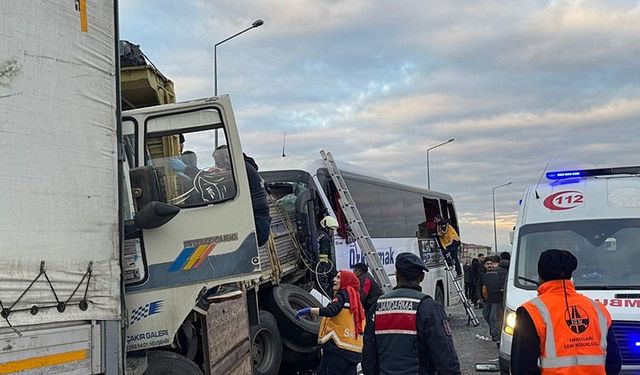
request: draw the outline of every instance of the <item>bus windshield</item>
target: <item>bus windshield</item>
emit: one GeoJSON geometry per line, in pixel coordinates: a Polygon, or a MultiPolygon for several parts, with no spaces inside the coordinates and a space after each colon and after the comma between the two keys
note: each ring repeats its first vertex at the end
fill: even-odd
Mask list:
{"type": "Polygon", "coordinates": [[[640,258],[640,219],[606,219],[524,225],[520,230],[516,260],[515,285],[525,289],[535,289],[536,285],[531,281],[538,281],[537,264],[540,254],[547,249],[561,249],[569,251],[578,258],[578,267],[573,273],[573,280],[577,289],[589,290],[616,289],[640,289],[640,275],[637,271],[637,263],[640,258]]]}

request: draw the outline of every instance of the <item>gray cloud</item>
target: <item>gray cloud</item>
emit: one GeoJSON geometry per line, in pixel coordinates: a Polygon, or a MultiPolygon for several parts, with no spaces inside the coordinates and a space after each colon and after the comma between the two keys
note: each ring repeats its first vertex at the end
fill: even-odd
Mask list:
{"type": "Polygon", "coordinates": [[[417,1],[389,2],[358,0],[330,1],[228,1],[179,3],[163,0],[150,7],[138,1],[121,1],[122,37],[138,44],[165,74],[174,80],[180,101],[213,94],[212,44],[239,31],[261,17],[266,24],[219,47],[218,91],[231,93],[244,148],[266,166],[280,162],[283,132],[287,132],[287,158],[318,158],[318,149],[327,148],[339,159],[356,163],[397,181],[422,186],[426,184],[425,149],[455,136],[456,141],[430,153],[432,188],[451,193],[456,200],[464,241],[493,245],[492,187],[513,180],[513,185],[496,191],[500,249],[507,244],[508,230],[514,223],[518,200],[527,185],[536,183],[547,161],[553,169],[637,164],[638,125],[640,121],[640,46],[640,8],[636,1],[517,1],[509,2],[417,1]]]}

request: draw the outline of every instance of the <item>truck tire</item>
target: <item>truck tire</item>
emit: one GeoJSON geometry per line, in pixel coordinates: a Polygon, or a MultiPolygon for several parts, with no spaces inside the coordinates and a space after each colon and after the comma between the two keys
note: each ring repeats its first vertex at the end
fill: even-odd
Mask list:
{"type": "Polygon", "coordinates": [[[303,289],[292,284],[281,284],[272,288],[269,295],[266,299],[269,310],[277,320],[279,330],[282,336],[296,345],[303,347],[311,348],[316,345],[320,324],[319,317],[312,317],[308,315],[298,320],[295,317],[297,310],[306,307],[322,307],[319,301],[309,293],[303,289]]]}
{"type": "Polygon", "coordinates": [[[147,354],[147,363],[148,365],[144,375],[203,375],[202,371],[198,366],[198,365],[180,354],[168,351],[158,350],[150,350],[147,354]]]}
{"type": "Polygon", "coordinates": [[[260,309],[259,316],[260,321],[259,325],[251,327],[252,358],[254,370],[254,374],[259,375],[276,375],[280,367],[283,352],[282,343],[278,329],[276,320],[273,315],[266,311],[260,309]]]}

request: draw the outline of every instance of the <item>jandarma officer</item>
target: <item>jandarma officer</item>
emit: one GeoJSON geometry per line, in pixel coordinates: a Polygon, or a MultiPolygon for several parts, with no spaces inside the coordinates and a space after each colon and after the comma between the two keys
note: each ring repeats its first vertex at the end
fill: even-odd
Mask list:
{"type": "Polygon", "coordinates": [[[425,374],[456,375],[461,374],[459,362],[452,339],[448,319],[443,307],[429,296],[421,292],[420,283],[428,270],[421,259],[412,253],[399,253],[396,259],[396,271],[397,287],[392,291],[381,296],[370,314],[365,328],[362,367],[365,375],[421,375],[425,374]]]}
{"type": "Polygon", "coordinates": [[[576,257],[566,250],[549,249],[541,253],[538,263],[538,274],[541,284],[538,288],[538,297],[517,308],[516,323],[511,351],[511,373],[521,375],[609,375],[618,374],[621,368],[621,359],[618,346],[611,328],[611,316],[603,305],[576,292],[571,276],[578,263],[576,257]]]}

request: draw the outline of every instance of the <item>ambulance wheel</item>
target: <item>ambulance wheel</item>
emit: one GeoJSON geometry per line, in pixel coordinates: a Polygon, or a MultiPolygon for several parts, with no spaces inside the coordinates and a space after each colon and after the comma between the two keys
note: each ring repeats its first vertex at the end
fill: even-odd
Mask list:
{"type": "Polygon", "coordinates": [[[273,315],[266,311],[260,310],[260,321],[259,325],[251,327],[252,358],[254,370],[254,374],[259,375],[273,375],[277,374],[281,363],[283,351],[281,339],[276,320],[273,315]]]}
{"type": "Polygon", "coordinates": [[[322,307],[319,301],[309,293],[300,287],[290,284],[285,283],[272,288],[270,295],[267,299],[269,310],[276,318],[281,335],[293,343],[303,347],[311,347],[316,345],[320,324],[319,318],[314,316],[307,315],[297,320],[295,316],[298,310],[307,307],[322,307]]]}
{"type": "Polygon", "coordinates": [[[196,363],[177,353],[160,350],[150,350],[147,354],[147,368],[143,375],[203,375],[203,373],[196,363]]]}
{"type": "Polygon", "coordinates": [[[444,306],[444,293],[443,288],[441,283],[438,283],[436,287],[434,298],[434,300],[438,302],[442,305],[444,306]]]}

